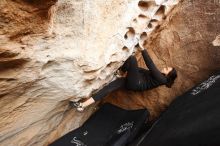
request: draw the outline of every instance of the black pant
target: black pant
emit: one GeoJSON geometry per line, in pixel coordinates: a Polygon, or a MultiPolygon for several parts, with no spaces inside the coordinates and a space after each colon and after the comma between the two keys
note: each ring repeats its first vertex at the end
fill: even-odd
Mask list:
{"type": "Polygon", "coordinates": [[[107,85],[99,91],[93,96],[93,98],[95,101],[99,100],[104,97],[111,92],[121,88],[125,88],[126,89],[135,91],[138,90],[139,86],[137,85],[140,85],[141,81],[143,81],[143,75],[140,74],[138,64],[136,58],[134,56],[130,56],[126,61],[122,67],[121,68],[122,71],[127,71],[127,76],[123,78],[119,78],[113,81],[107,85]]]}

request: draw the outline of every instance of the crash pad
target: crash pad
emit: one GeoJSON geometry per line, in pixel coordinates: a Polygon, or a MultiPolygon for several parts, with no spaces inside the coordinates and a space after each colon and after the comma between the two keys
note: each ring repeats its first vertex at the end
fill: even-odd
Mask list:
{"type": "Polygon", "coordinates": [[[209,78],[191,89],[184,94],[176,98],[167,109],[145,134],[140,138],[138,142],[132,144],[132,146],[186,146],[216,146],[220,145],[220,72],[217,72],[209,77],[209,78]]]}
{"type": "Polygon", "coordinates": [[[49,145],[52,146],[106,146],[104,145],[111,146],[122,146],[130,142],[131,142],[143,125],[147,120],[149,115],[148,111],[146,109],[134,110],[126,110],[119,107],[113,105],[109,103],[105,103],[104,105],[100,107],[100,109],[93,114],[82,126],[77,129],[70,132],[62,137],[51,144],[49,145]]]}

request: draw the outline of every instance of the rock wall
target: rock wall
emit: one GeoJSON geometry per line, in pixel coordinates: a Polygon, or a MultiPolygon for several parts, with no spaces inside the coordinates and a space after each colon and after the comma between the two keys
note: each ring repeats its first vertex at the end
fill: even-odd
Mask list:
{"type": "MultiPolygon", "coordinates": [[[[78,99],[88,97],[91,93],[96,91],[115,78],[113,74],[132,52],[134,47],[140,39],[140,35],[144,33],[148,36],[147,46],[153,59],[159,67],[170,65],[176,67],[179,75],[175,85],[171,90],[163,87],[154,90],[138,93],[123,91],[119,91],[112,94],[105,100],[126,108],[140,108],[147,107],[150,111],[153,119],[172,101],[173,97],[180,94],[207,76],[211,72],[220,66],[220,54],[218,46],[219,25],[219,2],[210,0],[205,3],[201,0],[193,1],[185,1],[179,4],[177,0],[132,0],[109,0],[105,1],[99,0],[89,1],[81,0],[0,0],[0,103],[0,145],[19,146],[34,145],[39,146],[46,145],[71,130],[77,127],[85,121],[95,109],[95,105],[91,106],[82,114],[76,112],[68,106],[69,99],[78,99]]],[[[140,65],[144,65],[138,53],[140,65]]]]}
{"type": "MultiPolygon", "coordinates": [[[[214,1],[210,0],[206,1],[200,0],[193,0],[189,1],[182,1],[171,13],[166,19],[150,36],[147,41],[146,47],[158,67],[162,68],[167,66],[171,66],[176,68],[178,72],[178,77],[173,87],[169,89],[164,86],[152,90],[139,93],[123,91],[119,91],[110,95],[106,101],[110,102],[128,109],[147,108],[151,114],[151,119],[153,119],[159,115],[170,103],[175,97],[181,94],[209,76],[209,74],[216,70],[220,70],[220,52],[219,43],[220,21],[220,5],[219,1],[214,1]]],[[[140,54],[138,55],[140,66],[146,67],[140,54]]]]}

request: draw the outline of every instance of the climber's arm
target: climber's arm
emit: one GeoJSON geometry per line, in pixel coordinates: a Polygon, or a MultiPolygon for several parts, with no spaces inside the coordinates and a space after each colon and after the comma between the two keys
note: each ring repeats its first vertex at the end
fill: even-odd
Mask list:
{"type": "Polygon", "coordinates": [[[157,80],[163,83],[166,83],[167,79],[166,78],[158,69],[155,65],[151,58],[150,57],[147,51],[145,50],[147,49],[143,49],[141,52],[144,59],[146,65],[152,73],[152,74],[156,80],[157,80]]]}

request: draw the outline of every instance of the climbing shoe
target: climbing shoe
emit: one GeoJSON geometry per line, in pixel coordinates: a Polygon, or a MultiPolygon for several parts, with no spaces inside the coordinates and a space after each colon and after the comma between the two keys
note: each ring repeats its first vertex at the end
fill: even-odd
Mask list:
{"type": "Polygon", "coordinates": [[[84,111],[84,106],[83,108],[82,103],[78,102],[70,101],[70,106],[74,108],[76,108],[76,110],[80,112],[84,111]]]}

